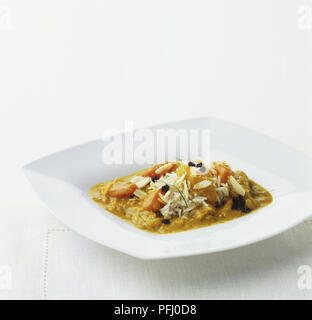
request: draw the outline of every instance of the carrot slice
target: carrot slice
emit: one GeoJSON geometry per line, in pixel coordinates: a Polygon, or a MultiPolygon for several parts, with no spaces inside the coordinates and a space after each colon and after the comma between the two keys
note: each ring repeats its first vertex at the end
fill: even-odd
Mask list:
{"type": "Polygon", "coordinates": [[[143,209],[148,210],[146,211],[151,211],[155,212],[160,210],[164,205],[164,204],[159,201],[159,194],[160,190],[156,190],[148,196],[145,200],[143,204],[143,209]]]}
{"type": "Polygon", "coordinates": [[[146,176],[153,178],[151,177],[158,176],[155,173],[156,170],[164,164],[157,164],[159,165],[154,165],[154,166],[148,169],[144,172],[142,174],[143,177],[148,177],[146,176]]]}
{"type": "Polygon", "coordinates": [[[220,177],[220,182],[222,183],[226,183],[229,177],[232,173],[231,169],[225,165],[223,165],[219,164],[215,166],[215,168],[217,172],[220,177]]]}
{"type": "Polygon", "coordinates": [[[159,178],[163,175],[167,173],[169,173],[173,171],[177,168],[177,166],[174,162],[172,165],[167,171],[162,172],[162,174],[156,174],[157,169],[164,165],[168,163],[168,162],[164,163],[155,165],[151,168],[146,170],[142,175],[143,177],[147,177],[148,176],[152,178],[155,176],[158,178],[159,178]]]}
{"type": "Polygon", "coordinates": [[[118,182],[113,183],[107,193],[107,195],[111,197],[122,198],[126,198],[131,196],[137,188],[136,184],[119,181],[116,181],[118,182]]]}

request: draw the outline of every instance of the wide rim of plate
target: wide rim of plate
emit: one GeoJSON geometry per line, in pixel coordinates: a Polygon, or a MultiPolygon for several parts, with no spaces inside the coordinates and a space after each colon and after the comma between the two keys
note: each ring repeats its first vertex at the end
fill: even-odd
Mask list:
{"type": "MultiPolygon", "coordinates": [[[[309,213],[298,215],[298,219],[293,220],[282,228],[278,228],[270,232],[265,232],[261,235],[248,240],[237,241],[231,244],[223,244],[219,246],[215,246],[210,248],[200,249],[194,248],[191,250],[185,250],[185,252],[173,253],[160,252],[157,254],[152,254],[148,253],[144,254],[128,250],[117,242],[108,244],[101,241],[91,234],[87,233],[83,228],[71,227],[70,222],[65,219],[63,215],[59,214],[54,210],[50,208],[49,204],[41,197],[39,192],[33,184],[31,176],[33,172],[31,168],[35,164],[47,158],[74,148],[81,147],[97,141],[99,140],[94,140],[73,146],[51,154],[36,160],[24,166],[22,169],[33,188],[39,197],[53,215],[72,230],[93,241],[100,244],[114,249],[134,257],[146,260],[154,260],[199,255],[225,251],[250,245],[263,240],[271,238],[290,229],[296,225],[302,222],[312,214],[309,213]]],[[[205,119],[221,121],[226,122],[239,127],[250,130],[257,134],[268,138],[274,142],[283,145],[294,152],[298,153],[308,160],[312,163],[311,159],[307,155],[284,143],[250,128],[242,126],[232,122],[212,117],[205,117],[205,119]]],[[[202,118],[192,118],[190,119],[186,119],[169,122],[151,126],[147,128],[156,128],[161,125],[172,125],[186,121],[195,121],[202,118]]],[[[312,196],[312,192],[307,192],[308,196],[312,196]]],[[[139,230],[139,231],[143,232],[145,231],[139,230]]],[[[163,235],[159,235],[161,238],[163,235]]]]}

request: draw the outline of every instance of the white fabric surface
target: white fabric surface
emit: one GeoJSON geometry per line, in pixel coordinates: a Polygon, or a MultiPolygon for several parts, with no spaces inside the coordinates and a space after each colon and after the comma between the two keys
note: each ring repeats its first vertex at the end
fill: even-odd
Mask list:
{"type": "Polygon", "coordinates": [[[77,235],[67,231],[57,230],[51,230],[49,244],[45,296],[49,299],[65,298],[82,299],[111,299],[229,299],[271,299],[312,298],[312,291],[299,290],[297,286],[298,277],[297,268],[301,265],[312,265],[312,223],[306,223],[274,239],[247,247],[227,252],[190,258],[183,258],[159,261],[141,261],[93,244],[77,235]]]}

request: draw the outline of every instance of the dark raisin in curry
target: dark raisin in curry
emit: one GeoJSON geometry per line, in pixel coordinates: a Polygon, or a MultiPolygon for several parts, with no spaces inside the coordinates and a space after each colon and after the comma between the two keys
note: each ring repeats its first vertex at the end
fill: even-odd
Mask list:
{"type": "Polygon", "coordinates": [[[170,220],[168,219],[163,219],[162,222],[164,224],[168,224],[166,225],[170,224],[170,220]]]}

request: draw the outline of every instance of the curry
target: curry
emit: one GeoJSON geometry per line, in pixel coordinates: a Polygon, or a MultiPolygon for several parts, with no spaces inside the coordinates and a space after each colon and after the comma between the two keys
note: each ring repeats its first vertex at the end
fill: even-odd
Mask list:
{"type": "Polygon", "coordinates": [[[185,231],[231,220],[253,212],[270,204],[273,199],[271,193],[252,180],[242,171],[233,171],[226,162],[214,162],[207,164],[200,160],[187,162],[177,161],[162,163],[122,178],[116,179],[112,181],[98,184],[89,190],[89,197],[107,211],[131,223],[138,228],[151,232],[160,234],[185,231]]]}

